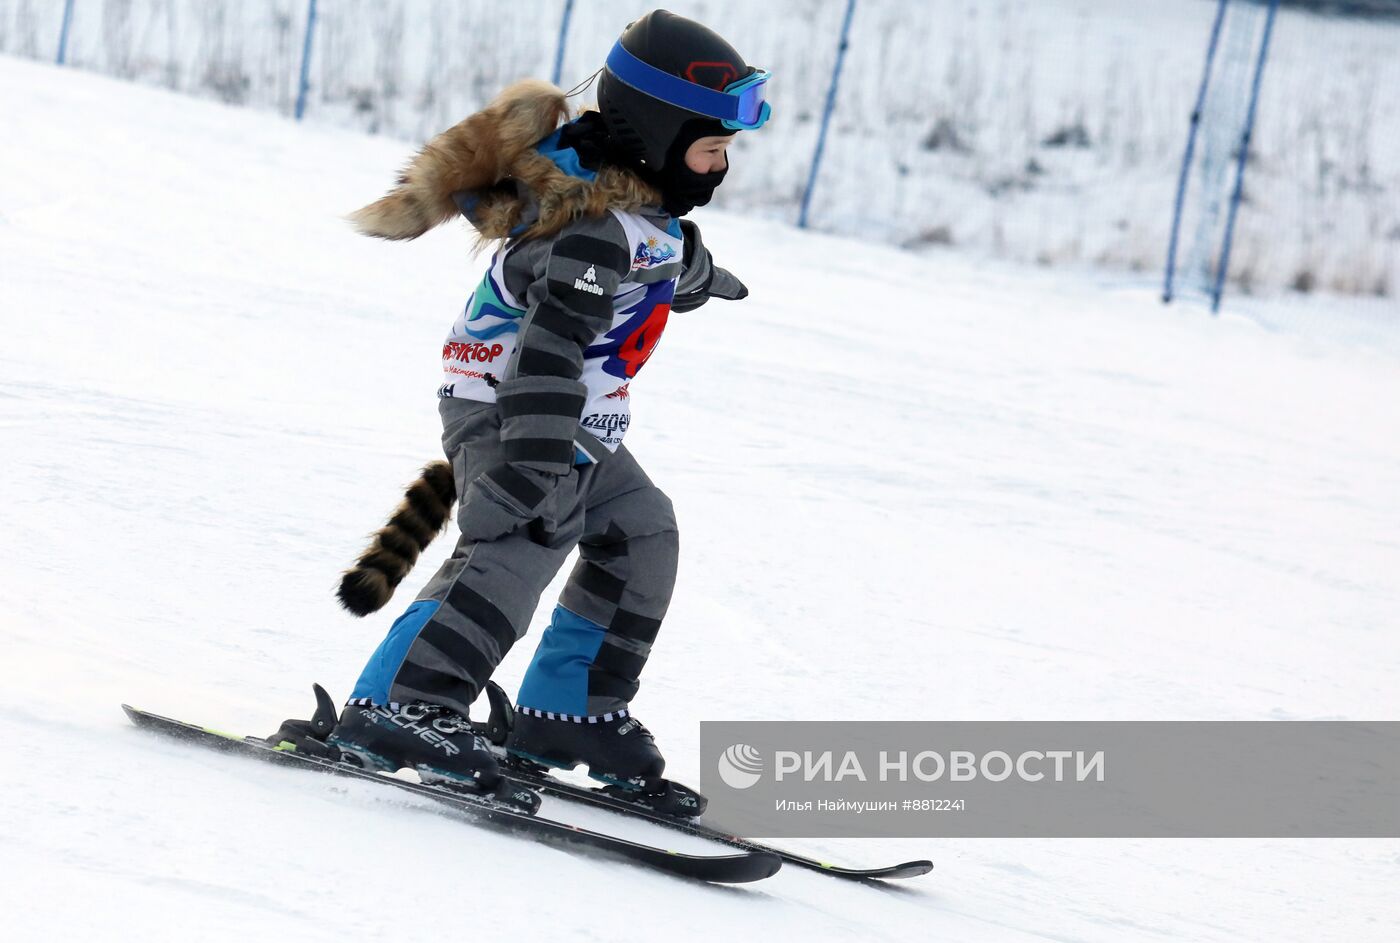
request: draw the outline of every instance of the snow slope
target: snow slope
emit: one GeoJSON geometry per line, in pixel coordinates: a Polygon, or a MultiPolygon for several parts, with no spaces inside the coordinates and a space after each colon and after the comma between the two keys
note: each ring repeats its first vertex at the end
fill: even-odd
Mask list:
{"type": "MultiPolygon", "coordinates": [[[[1400,841],[807,840],[793,845],[854,863],[931,856],[935,874],[894,890],[854,887],[794,870],[744,889],[703,888],[471,829],[367,789],[181,748],[130,730],[118,702],[259,733],[308,708],[313,679],[343,696],[393,615],[356,622],[332,605],[334,579],[438,442],[434,395],[440,339],[480,269],[455,226],[405,247],[355,238],[338,216],[380,193],[406,155],[404,144],[322,129],[25,61],[0,58],[0,324],[0,630],[8,683],[0,831],[0,899],[9,939],[195,940],[508,939],[1383,940],[1399,922],[1400,841]]],[[[699,719],[1397,719],[1400,597],[1400,343],[1383,321],[1323,333],[1303,323],[1341,324],[1341,314],[1272,307],[1215,321],[1190,308],[1161,309],[1151,287],[909,255],[714,213],[700,217],[714,253],[750,283],[752,299],[677,317],[636,393],[631,447],[676,502],[684,535],[681,585],[636,706],[661,739],[677,777],[696,780],[699,719]]],[[[528,661],[528,643],[501,668],[509,688],[528,661]]],[[[409,581],[416,585],[449,549],[441,540],[409,581]]]]}

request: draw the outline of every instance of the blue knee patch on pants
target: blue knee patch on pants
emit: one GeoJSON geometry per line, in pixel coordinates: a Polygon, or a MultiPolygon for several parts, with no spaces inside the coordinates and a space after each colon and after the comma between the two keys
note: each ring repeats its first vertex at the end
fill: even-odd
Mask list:
{"type": "Polygon", "coordinates": [[[544,632],[520,687],[517,703],[541,711],[579,715],[587,715],[589,668],[596,658],[606,633],[604,627],[556,605],[550,625],[544,632]]]}
{"type": "Polygon", "coordinates": [[[424,626],[442,604],[440,600],[421,600],[414,603],[394,622],[385,638],[370,658],[352,693],[351,698],[367,698],[375,704],[382,706],[389,703],[389,694],[393,680],[402,664],[410,647],[424,626]]]}

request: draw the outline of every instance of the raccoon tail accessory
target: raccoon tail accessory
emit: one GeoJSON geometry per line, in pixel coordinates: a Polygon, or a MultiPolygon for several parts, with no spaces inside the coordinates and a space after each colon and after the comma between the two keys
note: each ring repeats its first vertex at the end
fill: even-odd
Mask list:
{"type": "Polygon", "coordinates": [[[408,488],[404,497],[385,525],[376,531],[368,547],[343,575],[337,593],[340,603],[353,614],[362,617],[380,609],[389,601],[398,585],[413,567],[419,556],[446,525],[456,494],[452,468],[446,461],[435,461],[424,467],[419,477],[408,488]]]}
{"type": "Polygon", "coordinates": [[[392,240],[411,240],[458,215],[458,208],[452,194],[458,191],[469,191],[495,184],[507,177],[513,164],[569,117],[565,93],[551,84],[536,80],[523,80],[508,87],[485,108],[430,140],[401,173],[393,190],[378,200],[350,214],[349,219],[361,234],[392,240]]]}

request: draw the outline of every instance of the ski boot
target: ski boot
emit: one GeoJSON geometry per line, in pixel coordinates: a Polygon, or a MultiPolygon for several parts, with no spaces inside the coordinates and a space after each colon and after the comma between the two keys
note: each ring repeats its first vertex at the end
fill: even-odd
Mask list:
{"type": "Polygon", "coordinates": [[[542,778],[550,768],[571,770],[585,764],[589,776],[605,785],[599,790],[610,797],[670,815],[695,818],[703,812],[707,800],[697,792],[663,777],[665,762],[652,735],[637,719],[624,711],[610,717],[579,721],[525,708],[513,709],[508,698],[499,686],[488,682],[487,693],[491,708],[490,719],[483,731],[488,739],[504,749],[508,774],[512,769],[542,778]]]}
{"type": "Polygon", "coordinates": [[[394,710],[385,707],[348,705],[336,722],[334,703],[324,689],[316,684],[317,709],[312,721],[288,720],[268,741],[323,759],[348,763],[372,771],[394,772],[406,766],[417,771],[422,782],[485,797],[532,815],[539,807],[539,795],[502,777],[488,743],[474,733],[467,719],[439,705],[413,704],[394,710]]]}

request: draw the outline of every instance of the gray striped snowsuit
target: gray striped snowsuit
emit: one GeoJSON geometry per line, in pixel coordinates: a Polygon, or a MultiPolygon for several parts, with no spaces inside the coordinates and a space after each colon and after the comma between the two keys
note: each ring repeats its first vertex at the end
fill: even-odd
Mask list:
{"type": "Polygon", "coordinates": [[[669,603],[677,567],[678,537],[672,506],[620,442],[627,425],[628,383],[654,347],[668,311],[696,308],[709,297],[742,297],[743,287],[712,263],[694,228],[686,226],[694,244],[686,247],[678,223],[660,212],[614,212],[577,221],[554,237],[509,245],[500,252],[443,350],[448,380],[440,391],[444,449],[451,461],[460,502],[458,546],[377,649],[354,692],[354,699],[382,704],[427,701],[465,712],[501,660],[529,625],[540,596],[574,547],[580,555],[520,688],[521,706],[571,716],[599,716],[625,708],[638,689],[638,679],[669,603]]]}

